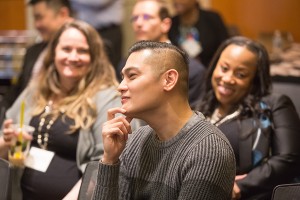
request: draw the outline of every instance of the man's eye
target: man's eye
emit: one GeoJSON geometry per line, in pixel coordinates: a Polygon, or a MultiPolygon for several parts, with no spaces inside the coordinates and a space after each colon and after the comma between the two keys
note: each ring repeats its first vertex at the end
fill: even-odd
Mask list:
{"type": "Polygon", "coordinates": [[[145,14],[144,13],[143,18],[145,21],[152,19],[152,16],[148,15],[149,14],[145,14]]]}
{"type": "Polygon", "coordinates": [[[136,74],[128,74],[128,78],[131,79],[135,78],[136,76],[136,74]]]}
{"type": "Polygon", "coordinates": [[[142,21],[147,21],[153,18],[154,17],[148,14],[142,14],[140,15],[136,15],[132,16],[130,20],[132,22],[136,22],[140,17],[144,20],[142,21]]]}
{"type": "Polygon", "coordinates": [[[132,16],[130,20],[130,22],[136,22],[138,20],[139,16],[137,14],[136,16],[132,16]]]}

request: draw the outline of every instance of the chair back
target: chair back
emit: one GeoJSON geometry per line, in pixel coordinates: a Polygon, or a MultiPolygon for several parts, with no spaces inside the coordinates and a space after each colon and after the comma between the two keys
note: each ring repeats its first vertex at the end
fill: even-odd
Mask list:
{"type": "Polygon", "coordinates": [[[79,193],[78,200],[88,200],[92,199],[93,192],[96,184],[97,176],[99,161],[92,161],[88,163],[82,178],[82,181],[79,193]]]}
{"type": "Polygon", "coordinates": [[[292,184],[285,184],[279,185],[274,188],[272,196],[272,200],[299,200],[300,198],[300,183],[294,183],[292,184]]]}
{"type": "Polygon", "coordinates": [[[5,200],[10,199],[11,191],[11,166],[9,162],[1,158],[0,159],[0,200],[5,200]]]}

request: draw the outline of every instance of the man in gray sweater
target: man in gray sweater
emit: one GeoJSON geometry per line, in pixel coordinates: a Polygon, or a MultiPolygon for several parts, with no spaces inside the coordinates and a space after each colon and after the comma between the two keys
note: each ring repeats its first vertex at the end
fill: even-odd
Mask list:
{"type": "Polygon", "coordinates": [[[99,165],[96,187],[92,199],[111,199],[144,199],[167,200],[182,199],[189,200],[204,199],[202,200],[230,199],[235,175],[235,160],[233,151],[229,143],[220,130],[205,120],[202,114],[191,110],[188,101],[188,63],[186,54],[171,44],[147,41],[142,41],[134,44],[129,51],[129,56],[125,66],[122,71],[123,80],[119,87],[122,97],[122,107],[110,109],[107,114],[108,120],[103,127],[102,133],[104,149],[104,153],[99,165]],[[131,132],[130,122],[133,117],[144,120],[148,125],[140,128],[129,136],[131,132]]]}

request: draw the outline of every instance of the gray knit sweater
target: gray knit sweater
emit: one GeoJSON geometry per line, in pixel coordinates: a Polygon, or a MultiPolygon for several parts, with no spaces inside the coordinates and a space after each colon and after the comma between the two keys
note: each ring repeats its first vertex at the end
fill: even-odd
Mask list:
{"type": "Polygon", "coordinates": [[[137,199],[173,200],[177,199],[192,200],[202,199],[207,200],[231,199],[231,194],[235,176],[235,160],[233,151],[225,136],[213,125],[205,121],[203,116],[200,112],[196,112],[175,137],[167,141],[159,141],[156,136],[155,132],[150,126],[145,126],[137,130],[130,138],[120,160],[120,163],[116,165],[108,165],[100,164],[93,200],[114,200],[118,199],[122,200],[137,199]]]}

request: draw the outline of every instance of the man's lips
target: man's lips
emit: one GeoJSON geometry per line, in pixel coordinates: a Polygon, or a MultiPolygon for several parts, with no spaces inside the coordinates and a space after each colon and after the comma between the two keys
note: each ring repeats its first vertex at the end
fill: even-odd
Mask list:
{"type": "Polygon", "coordinates": [[[127,102],[129,98],[129,97],[122,96],[121,99],[121,103],[123,104],[127,102]]]}

